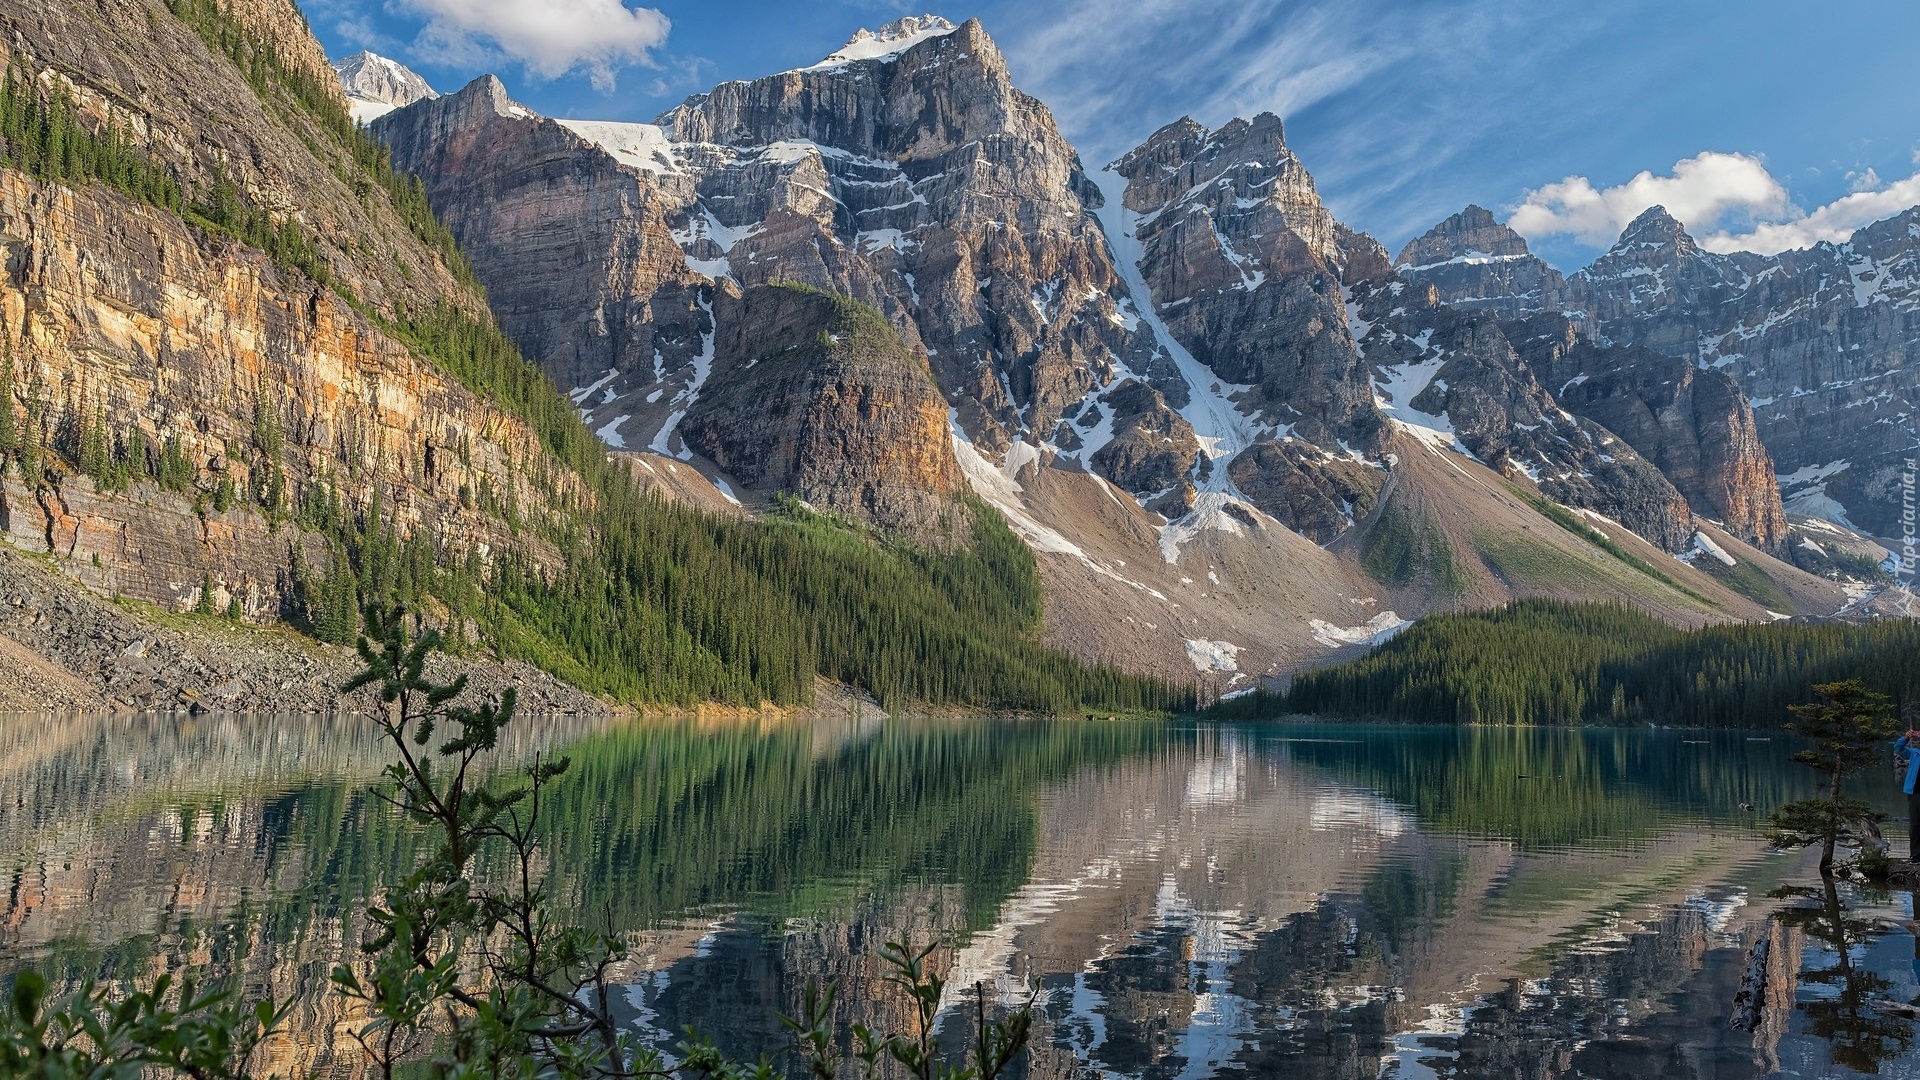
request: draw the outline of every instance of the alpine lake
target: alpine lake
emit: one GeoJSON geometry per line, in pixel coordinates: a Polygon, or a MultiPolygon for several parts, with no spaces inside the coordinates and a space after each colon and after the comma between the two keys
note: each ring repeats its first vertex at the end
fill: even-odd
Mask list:
{"type": "MultiPolygon", "coordinates": [[[[963,1034],[959,992],[983,983],[991,1000],[1033,1002],[1038,1016],[1025,1073],[1037,1077],[1599,1077],[1920,1076],[1920,1026],[1902,1007],[1920,997],[1920,954],[1910,893],[1820,884],[1811,853],[1769,852],[1757,826],[1768,809],[1815,787],[1786,733],[1424,727],[1291,723],[1227,726],[1135,721],[850,716],[515,721],[497,768],[558,750],[573,764],[543,805],[545,855],[572,909],[618,928],[632,947],[619,972],[624,1018],[635,1032],[669,1050],[692,1026],[735,1055],[792,1062],[779,1013],[795,1013],[809,981],[837,983],[842,1022],[901,1023],[906,1006],[881,979],[883,942],[936,940],[963,1034]],[[1759,942],[1765,978],[1745,1028],[1728,1021],[1759,942]]],[[[143,979],[184,966],[238,977],[250,995],[301,996],[266,1065],[282,1074],[350,1075],[360,1060],[326,976],[362,940],[364,900],[421,858],[427,840],[375,794],[387,749],[364,718],[0,719],[0,976],[29,964],[68,986],[90,977],[143,979]]],[[[1897,819],[1905,816],[1889,757],[1854,788],[1897,819]]]]}

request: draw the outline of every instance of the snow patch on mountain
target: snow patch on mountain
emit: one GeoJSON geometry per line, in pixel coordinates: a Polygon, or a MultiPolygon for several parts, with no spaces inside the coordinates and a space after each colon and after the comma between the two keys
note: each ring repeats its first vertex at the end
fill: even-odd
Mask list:
{"type": "Polygon", "coordinates": [[[1379,613],[1365,623],[1354,627],[1339,627],[1320,619],[1312,619],[1309,623],[1313,638],[1325,647],[1336,648],[1353,645],[1377,646],[1387,641],[1411,624],[1411,620],[1401,619],[1394,610],[1379,613]]]}
{"type": "Polygon", "coordinates": [[[383,116],[396,110],[397,106],[388,103],[367,101],[349,96],[348,101],[350,118],[358,125],[366,125],[383,116]]]}
{"type": "Polygon", "coordinates": [[[1226,641],[1198,639],[1188,639],[1186,643],[1188,656],[1197,672],[1237,672],[1237,654],[1241,651],[1241,647],[1226,641]]]}
{"type": "Polygon", "coordinates": [[[1689,549],[1676,557],[1682,561],[1692,563],[1701,556],[1706,556],[1728,567],[1737,566],[1737,560],[1723,548],[1700,531],[1696,531],[1689,549]]]}
{"type": "MultiPolygon", "coordinates": [[[[1104,205],[1095,213],[1105,233],[1115,268],[1137,303],[1137,313],[1172,360],[1191,389],[1189,404],[1178,410],[1194,431],[1203,453],[1216,462],[1234,457],[1260,437],[1259,425],[1236,409],[1220,379],[1181,345],[1159,316],[1151,292],[1138,268],[1143,249],[1136,235],[1139,217],[1123,205],[1127,180],[1110,167],[1090,176],[1103,195],[1104,205]]],[[[1233,488],[1225,468],[1215,467],[1202,487],[1212,492],[1231,492],[1233,488]]]]}
{"type": "Polygon", "coordinates": [[[662,455],[687,460],[693,456],[682,440],[680,449],[676,452],[671,445],[680,424],[698,397],[712,371],[717,335],[717,326],[714,321],[711,302],[703,297],[697,303],[707,317],[708,327],[702,334],[702,349],[692,360],[694,370],[692,378],[674,399],[675,407],[649,445],[649,449],[662,455]]]}
{"type": "Polygon", "coordinates": [[[1471,453],[1460,441],[1450,421],[1444,413],[1437,415],[1425,413],[1413,407],[1412,402],[1432,384],[1436,375],[1447,361],[1444,355],[1391,367],[1382,366],[1375,369],[1375,404],[1396,426],[1437,450],[1453,450],[1470,457],[1471,453]]]}
{"type": "Polygon", "coordinates": [[[1194,509],[1185,516],[1169,522],[1159,529],[1159,546],[1162,556],[1169,565],[1177,565],[1182,546],[1207,530],[1217,530],[1233,535],[1243,535],[1246,529],[1240,518],[1229,512],[1230,508],[1248,516],[1260,515],[1258,510],[1224,492],[1208,491],[1196,495],[1194,509]]]}
{"type": "Polygon", "coordinates": [[[906,17],[885,25],[878,32],[861,28],[841,48],[814,65],[798,70],[807,71],[828,70],[861,61],[891,58],[924,41],[954,33],[959,27],[937,14],[906,17]]]}
{"type": "Polygon", "coordinates": [[[654,174],[670,174],[682,171],[672,142],[662,128],[649,124],[570,120],[556,120],[558,124],[605,151],[622,164],[654,174]]]}

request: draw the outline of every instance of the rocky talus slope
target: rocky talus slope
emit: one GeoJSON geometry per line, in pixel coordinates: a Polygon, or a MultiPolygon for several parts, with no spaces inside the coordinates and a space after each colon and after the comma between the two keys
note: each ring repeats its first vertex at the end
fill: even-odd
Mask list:
{"type": "MultiPolygon", "coordinates": [[[[206,711],[276,714],[376,710],[378,697],[368,691],[343,699],[338,688],[362,666],[352,649],[321,644],[281,626],[265,627],[205,616],[172,616],[136,605],[109,602],[60,574],[57,566],[0,547],[0,714],[57,712],[206,711]]],[[[441,680],[466,675],[472,700],[485,700],[513,687],[521,708],[536,714],[573,713],[606,714],[610,705],[522,662],[436,657],[433,675],[441,680]]]]}

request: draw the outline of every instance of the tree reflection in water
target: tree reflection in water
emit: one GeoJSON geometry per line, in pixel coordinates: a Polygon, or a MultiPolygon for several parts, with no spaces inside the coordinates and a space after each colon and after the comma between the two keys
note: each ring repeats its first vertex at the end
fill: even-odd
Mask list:
{"type": "Polygon", "coordinates": [[[1878,1073],[1881,1064],[1905,1052],[1915,1040],[1915,1021],[1886,1010],[1893,981],[1862,963],[1858,954],[1876,935],[1874,921],[1854,915],[1841,898],[1833,878],[1827,878],[1820,887],[1785,886],[1769,894],[1780,899],[1798,898],[1812,902],[1784,907],[1776,917],[1824,946],[1824,955],[1811,952],[1799,975],[1801,984],[1822,988],[1814,994],[1801,993],[1797,1006],[1807,1017],[1809,1032],[1829,1042],[1833,1062],[1864,1073],[1878,1073]],[[1829,958],[1826,966],[1815,966],[1829,958]]]}

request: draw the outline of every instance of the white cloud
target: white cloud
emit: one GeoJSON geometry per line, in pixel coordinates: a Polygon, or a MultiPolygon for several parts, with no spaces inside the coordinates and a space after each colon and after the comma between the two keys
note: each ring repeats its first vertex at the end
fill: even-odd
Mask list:
{"type": "Polygon", "coordinates": [[[1821,241],[1844,242],[1860,227],[1920,204],[1920,174],[1888,183],[1871,168],[1848,174],[1851,193],[1807,213],[1792,203],[1788,192],[1757,158],[1740,154],[1706,152],[1676,163],[1670,176],[1656,176],[1645,170],[1621,185],[1597,189],[1587,177],[1573,176],[1530,192],[1511,213],[1510,227],[1530,239],[1562,234],[1599,247],[1612,244],[1629,221],[1648,208],[1660,204],[1695,233],[1700,247],[1717,252],[1749,251],[1764,254],[1809,247],[1821,241]]]}
{"type": "Polygon", "coordinates": [[[585,71],[595,88],[605,93],[614,89],[616,68],[629,64],[651,64],[650,52],[665,42],[671,25],[658,9],[628,7],[620,0],[546,0],[537,4],[519,0],[397,0],[405,8],[428,18],[415,45],[416,51],[441,62],[459,66],[477,66],[500,55],[520,62],[529,74],[542,79],[553,79],[574,71],[585,71]]]}
{"type": "Polygon", "coordinates": [[[1750,251],[1764,254],[1809,247],[1821,241],[1844,242],[1860,227],[1898,214],[1920,203],[1920,173],[1888,184],[1876,190],[1856,191],[1807,213],[1779,222],[1762,223],[1743,233],[1716,232],[1700,239],[1701,247],[1717,252],[1750,251]]]}
{"type": "Polygon", "coordinates": [[[1849,171],[1846,176],[1849,182],[1849,190],[1854,193],[1875,191],[1883,186],[1883,182],[1874,169],[1870,167],[1862,172],[1849,171]]]}
{"type": "Polygon", "coordinates": [[[1660,204],[1683,223],[1712,226],[1731,214],[1743,215],[1750,220],[1778,217],[1790,210],[1788,194],[1756,157],[1709,151],[1678,162],[1669,176],[1657,176],[1645,170],[1621,185],[1597,189],[1587,177],[1573,176],[1530,192],[1511,215],[1510,227],[1528,238],[1562,234],[1599,247],[1611,244],[1630,221],[1648,208],[1660,204]]]}

